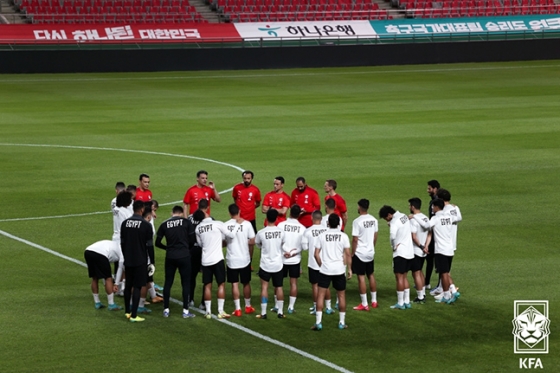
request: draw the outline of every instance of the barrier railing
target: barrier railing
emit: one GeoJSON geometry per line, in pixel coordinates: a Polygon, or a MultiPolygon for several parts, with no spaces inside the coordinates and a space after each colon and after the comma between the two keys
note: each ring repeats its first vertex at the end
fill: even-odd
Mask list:
{"type": "Polygon", "coordinates": [[[560,30],[547,31],[507,31],[498,33],[494,32],[459,33],[438,33],[415,35],[363,35],[356,37],[321,37],[315,38],[293,37],[265,37],[244,39],[236,38],[202,38],[195,40],[170,42],[165,40],[141,39],[90,41],[92,40],[0,40],[0,50],[25,50],[48,49],[52,50],[75,49],[101,50],[108,49],[155,49],[170,48],[181,49],[194,48],[198,49],[205,48],[249,48],[323,46],[370,45],[404,43],[434,43],[457,42],[482,42],[518,40],[560,39],[560,30]]]}

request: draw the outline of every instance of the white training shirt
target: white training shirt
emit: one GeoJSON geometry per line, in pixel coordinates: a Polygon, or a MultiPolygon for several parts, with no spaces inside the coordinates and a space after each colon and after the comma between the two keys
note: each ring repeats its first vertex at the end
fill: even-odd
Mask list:
{"type": "Polygon", "coordinates": [[[447,256],[454,256],[453,235],[453,224],[454,220],[453,216],[443,210],[437,212],[430,220],[430,225],[432,228],[433,235],[432,236],[435,242],[435,254],[441,254],[447,256]]]}
{"type": "Polygon", "coordinates": [[[214,265],[224,259],[222,248],[222,241],[227,237],[232,238],[235,236],[233,232],[228,231],[224,223],[219,221],[213,220],[210,216],[202,221],[196,228],[196,235],[197,241],[202,250],[201,265],[206,266],[214,265]]]}
{"type": "Polygon", "coordinates": [[[128,207],[116,207],[112,209],[113,213],[113,238],[112,236],[113,241],[120,242],[120,232],[121,226],[123,221],[131,217],[133,214],[128,207]]]}
{"type": "Polygon", "coordinates": [[[315,250],[319,250],[319,254],[322,262],[320,269],[319,268],[320,273],[331,276],[345,274],[346,268],[344,257],[346,249],[350,249],[350,243],[347,235],[338,229],[329,228],[329,229],[321,234],[316,241],[317,246],[315,250]]]}
{"type": "MultiPolygon", "coordinates": [[[[325,228],[328,228],[328,218],[330,214],[327,214],[322,217],[321,225],[325,228]]],[[[339,226],[337,227],[341,232],[342,230],[342,223],[341,225],[342,219],[338,220],[340,221],[339,226]]]]}
{"type": "MultiPolygon", "coordinates": [[[[413,219],[410,219],[411,233],[416,234],[417,241],[424,246],[430,229],[430,223],[428,217],[422,213],[418,213],[413,215],[413,219]]],[[[414,251],[415,256],[421,257],[425,257],[427,254],[418,246],[413,241],[414,251]]]]}
{"type": "Polygon", "coordinates": [[[374,260],[375,249],[374,246],[374,239],[375,235],[378,231],[378,220],[369,214],[364,214],[355,219],[352,224],[352,236],[358,238],[355,254],[362,262],[370,262],[374,260]]]}
{"type": "Polygon", "coordinates": [[[390,240],[393,251],[393,258],[399,256],[406,259],[414,259],[414,252],[409,219],[406,215],[396,211],[389,223],[390,227],[390,240]]]}
{"type": "Polygon", "coordinates": [[[462,216],[460,210],[458,206],[453,206],[452,204],[448,203],[449,204],[445,205],[443,211],[449,213],[453,218],[454,216],[455,220],[453,224],[453,245],[455,251],[457,248],[457,227],[458,229],[457,223],[461,221],[462,221],[462,216]]]}
{"type": "Polygon", "coordinates": [[[314,256],[315,250],[317,246],[317,240],[318,236],[327,230],[327,228],[319,224],[320,225],[314,225],[306,229],[302,238],[302,250],[309,250],[308,257],[308,267],[315,270],[319,270],[320,268],[314,256]]]}
{"type": "Polygon", "coordinates": [[[119,264],[117,272],[115,279],[115,284],[120,284],[122,277],[123,270],[124,266],[124,259],[121,248],[119,242],[111,240],[103,240],[95,243],[89,246],[84,250],[91,251],[107,257],[110,263],[118,262],[119,264]]]}
{"type": "Polygon", "coordinates": [[[301,254],[302,248],[301,243],[304,231],[306,229],[297,219],[289,218],[287,220],[282,222],[276,226],[282,230],[282,245],[283,253],[295,253],[294,257],[287,258],[283,256],[283,263],[288,265],[299,264],[301,261],[301,254]]]}
{"type": "Polygon", "coordinates": [[[255,243],[261,250],[260,268],[269,273],[275,273],[281,271],[283,267],[282,233],[282,230],[275,226],[268,226],[258,231],[255,238],[255,243]]]}
{"type": "Polygon", "coordinates": [[[236,235],[232,238],[226,238],[227,246],[226,260],[228,268],[237,269],[247,267],[251,261],[248,242],[255,237],[255,233],[251,224],[251,223],[245,220],[240,225],[234,218],[225,223],[227,229],[236,235]]]}

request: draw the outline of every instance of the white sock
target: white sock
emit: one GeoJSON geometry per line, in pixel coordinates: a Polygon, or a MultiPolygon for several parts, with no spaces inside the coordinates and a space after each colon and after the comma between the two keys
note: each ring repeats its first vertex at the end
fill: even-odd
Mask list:
{"type": "Polygon", "coordinates": [[[345,318],[346,312],[340,312],[339,315],[340,324],[345,325],[345,318]]]}
{"type": "Polygon", "coordinates": [[[404,303],[404,291],[397,291],[397,293],[398,305],[402,306],[404,303]]]}
{"type": "Polygon", "coordinates": [[[278,302],[276,294],[275,296],[274,294],[275,308],[278,308],[278,302]]]}
{"type": "Polygon", "coordinates": [[[240,299],[234,299],[235,310],[239,310],[241,309],[240,304],[240,299]]]}
{"type": "Polygon", "coordinates": [[[165,308],[163,311],[165,314],[165,312],[169,313],[169,308],[165,308]]]}
{"type": "MultiPolygon", "coordinates": [[[[325,300],[325,305],[326,309],[331,309],[332,307],[330,298],[329,300],[325,300]]],[[[316,302],[314,302],[314,307],[316,310],[316,302]]]]}
{"type": "Polygon", "coordinates": [[[266,315],[267,313],[267,303],[261,303],[261,315],[266,315]]]}
{"type": "Polygon", "coordinates": [[[113,305],[114,303],[114,295],[112,292],[111,294],[107,294],[108,302],[109,305],[113,305]]]}
{"type": "Polygon", "coordinates": [[[245,306],[246,307],[250,307],[251,305],[251,299],[249,298],[244,298],[245,306]]]}
{"type": "Polygon", "coordinates": [[[204,302],[206,310],[206,313],[211,313],[211,300],[207,301],[205,300],[204,302]]]}
{"type": "Polygon", "coordinates": [[[218,313],[220,313],[224,312],[224,307],[225,299],[221,299],[219,298],[217,299],[218,307],[218,313]]]}
{"type": "Polygon", "coordinates": [[[451,292],[449,291],[444,291],[444,295],[443,298],[446,299],[451,299],[451,292]]]}
{"type": "Polygon", "coordinates": [[[371,296],[372,303],[375,302],[377,302],[377,293],[376,291],[374,292],[370,292],[371,296]]]}
{"type": "Polygon", "coordinates": [[[139,307],[145,307],[145,304],[146,298],[140,298],[139,305],[139,307]]]}
{"type": "Polygon", "coordinates": [[[294,307],[297,297],[294,297],[290,296],[289,299],[289,304],[288,308],[293,310],[294,308],[294,307]]]}
{"type": "Polygon", "coordinates": [[[322,311],[317,311],[316,314],[316,324],[320,324],[322,321],[322,311]]]}
{"type": "Polygon", "coordinates": [[[423,287],[421,290],[417,290],[417,295],[419,299],[423,299],[424,297],[424,293],[425,291],[423,287]]]}
{"type": "Polygon", "coordinates": [[[404,290],[404,303],[409,304],[410,302],[410,289],[408,288],[404,290]]]}
{"type": "Polygon", "coordinates": [[[93,294],[94,302],[96,303],[100,303],[100,301],[99,294],[93,294]]]}
{"type": "Polygon", "coordinates": [[[363,306],[367,306],[367,296],[364,292],[364,294],[360,294],[361,302],[361,303],[363,306]]]}
{"type": "Polygon", "coordinates": [[[454,284],[451,284],[449,288],[449,289],[453,295],[454,294],[457,292],[456,288],[454,284]]]}
{"type": "Polygon", "coordinates": [[[284,301],[277,301],[278,314],[283,314],[283,311],[284,301]]]}
{"type": "MultiPolygon", "coordinates": [[[[184,308],[183,309],[183,313],[189,313],[189,310],[184,308]]],[[[169,312],[169,309],[166,310],[169,312]]]]}
{"type": "Polygon", "coordinates": [[[157,297],[157,296],[154,285],[154,283],[152,282],[148,284],[151,285],[149,289],[148,288],[149,294],[152,300],[153,299],[157,297]]]}

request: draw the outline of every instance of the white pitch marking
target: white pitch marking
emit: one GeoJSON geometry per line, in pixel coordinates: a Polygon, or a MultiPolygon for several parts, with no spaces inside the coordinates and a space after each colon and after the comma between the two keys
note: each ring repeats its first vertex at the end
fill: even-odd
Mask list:
{"type": "MultiPolygon", "coordinates": [[[[84,146],[61,145],[39,144],[22,144],[0,143],[0,146],[15,146],[38,147],[65,148],[74,149],[99,150],[104,150],[137,153],[159,155],[201,160],[226,166],[236,169],[240,171],[245,171],[241,167],[231,164],[210,159],[200,157],[168,153],[157,152],[138,150],[132,150],[113,148],[90,147],[84,146]]],[[[73,214],[50,216],[36,217],[18,218],[0,219],[0,222],[7,222],[20,221],[37,220],[61,218],[88,216],[109,213],[112,211],[96,211],[96,212],[73,214]]],[[[173,201],[175,202],[162,203],[161,206],[165,206],[179,203],[183,201],[173,201]]],[[[230,188],[217,193],[221,194],[227,193],[233,190],[233,186],[230,188]]]]}
{"type": "MultiPolygon", "coordinates": [[[[335,364],[299,349],[259,333],[245,327],[223,319],[219,319],[213,314],[213,318],[229,326],[237,329],[255,337],[283,348],[295,353],[340,372],[345,373],[352,373],[352,372],[335,364]]],[[[70,261],[83,267],[87,267],[87,265],[81,261],[65,255],[40,245],[16,236],[2,230],[0,230],[0,234],[6,237],[17,241],[38,249],[66,260],[70,261]]],[[[172,298],[170,300],[174,303],[182,305],[182,302],[176,299],[172,298]]],[[[198,308],[192,307],[189,309],[193,309],[200,313],[202,313],[198,308]]]]}
{"type": "Polygon", "coordinates": [[[460,68],[412,69],[400,70],[396,69],[392,70],[362,71],[328,72],[314,73],[294,73],[272,74],[256,74],[218,75],[186,76],[166,76],[144,77],[112,78],[96,78],[54,79],[50,78],[42,79],[1,79],[0,83],[24,83],[28,82],[32,83],[43,82],[80,82],[89,81],[93,82],[116,81],[130,81],[153,80],[184,80],[207,79],[217,79],[230,78],[235,79],[279,77],[277,78],[290,77],[320,76],[337,75],[352,75],[375,74],[421,73],[422,72],[436,72],[473,71],[504,70],[560,67],[560,65],[536,65],[516,66],[474,67],[460,68]]]}

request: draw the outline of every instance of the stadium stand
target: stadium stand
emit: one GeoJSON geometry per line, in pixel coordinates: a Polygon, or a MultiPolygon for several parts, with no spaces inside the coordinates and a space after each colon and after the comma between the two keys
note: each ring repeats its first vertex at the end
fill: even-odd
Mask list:
{"type": "Polygon", "coordinates": [[[405,10],[407,17],[414,18],[446,18],[469,17],[481,17],[504,16],[517,15],[560,14],[560,5],[553,0],[443,0],[439,1],[421,0],[397,0],[394,4],[398,7],[405,10]]]}
{"type": "Polygon", "coordinates": [[[185,0],[56,0],[16,0],[15,4],[26,16],[31,23],[57,23],[71,24],[78,23],[82,24],[105,23],[127,24],[142,23],[161,23],[208,22],[194,8],[185,0]]]}
{"type": "Polygon", "coordinates": [[[118,24],[208,22],[208,15],[204,16],[191,4],[196,3],[209,11],[213,10],[214,22],[270,22],[366,20],[384,20],[403,17],[412,18],[444,18],[552,14],[560,14],[560,5],[553,0],[320,0],[157,0],[15,0],[14,7],[27,17],[27,22],[38,23],[57,24],[61,23],[72,24],[114,23],[118,24]]]}
{"type": "Polygon", "coordinates": [[[378,3],[371,0],[214,0],[213,6],[226,22],[241,22],[312,21],[351,20],[383,20],[392,18],[385,9],[380,9],[378,3]]]}

